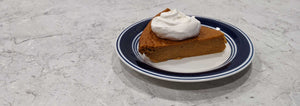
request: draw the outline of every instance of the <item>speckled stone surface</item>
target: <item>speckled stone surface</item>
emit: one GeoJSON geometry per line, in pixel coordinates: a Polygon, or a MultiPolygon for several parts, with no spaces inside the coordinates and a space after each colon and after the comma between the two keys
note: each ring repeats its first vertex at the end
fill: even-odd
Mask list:
{"type": "Polygon", "coordinates": [[[300,100],[300,0],[256,0],[252,1],[224,0],[213,1],[209,0],[127,0],[0,0],[0,106],[52,106],[56,105],[65,106],[151,106],[208,106],[231,105],[238,106],[300,106],[300,100]],[[163,81],[147,77],[136,72],[124,65],[118,58],[114,50],[115,39],[126,27],[138,21],[152,16],[168,7],[177,9],[187,14],[202,16],[218,19],[232,24],[243,30],[252,40],[255,46],[255,57],[252,64],[242,72],[227,78],[214,81],[198,83],[178,83],[163,81]]]}

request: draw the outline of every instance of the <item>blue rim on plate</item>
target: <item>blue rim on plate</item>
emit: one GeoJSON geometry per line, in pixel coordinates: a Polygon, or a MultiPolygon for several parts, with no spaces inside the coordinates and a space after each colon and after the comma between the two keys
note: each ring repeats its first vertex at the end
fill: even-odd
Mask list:
{"type": "Polygon", "coordinates": [[[247,35],[242,31],[236,27],[230,24],[212,19],[203,17],[196,16],[196,19],[200,20],[203,25],[209,26],[214,28],[219,27],[221,30],[223,32],[230,36],[230,37],[236,45],[236,51],[235,55],[231,61],[231,62],[224,66],[223,67],[206,72],[196,73],[175,73],[166,71],[152,67],[141,61],[138,58],[135,54],[132,46],[136,37],[139,36],[149,22],[150,22],[151,18],[146,19],[138,22],[130,26],[123,31],[118,37],[116,41],[116,51],[121,60],[127,65],[136,71],[145,75],[156,78],[164,80],[179,82],[197,82],[214,80],[230,76],[241,71],[248,66],[251,62],[254,56],[254,50],[253,45],[251,41],[247,35]]]}

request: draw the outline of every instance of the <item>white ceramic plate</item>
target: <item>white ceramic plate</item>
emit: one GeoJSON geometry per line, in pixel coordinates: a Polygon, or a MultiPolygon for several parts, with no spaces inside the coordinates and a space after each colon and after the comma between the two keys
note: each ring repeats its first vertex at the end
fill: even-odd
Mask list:
{"type": "Polygon", "coordinates": [[[136,71],[143,74],[151,77],[160,79],[165,80],[179,82],[195,82],[208,81],[222,78],[230,76],[241,71],[248,66],[251,62],[253,58],[254,54],[254,50],[252,42],[246,34],[236,27],[230,24],[212,19],[208,18],[200,17],[196,17],[196,19],[200,20],[203,25],[213,28],[219,28],[224,33],[226,38],[228,42],[226,49],[223,53],[219,54],[215,54],[203,56],[187,58],[184,58],[180,60],[173,60],[161,63],[156,64],[150,63],[146,61],[142,57],[137,51],[139,37],[141,33],[151,19],[151,18],[140,21],[130,26],[123,31],[118,37],[116,41],[116,51],[121,60],[127,65],[136,71]]]}

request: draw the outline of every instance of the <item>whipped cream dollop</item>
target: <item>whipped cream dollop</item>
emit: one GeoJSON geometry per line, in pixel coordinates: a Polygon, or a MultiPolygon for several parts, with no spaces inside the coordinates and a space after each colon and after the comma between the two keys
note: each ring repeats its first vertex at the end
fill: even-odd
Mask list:
{"type": "Polygon", "coordinates": [[[185,15],[185,14],[174,9],[175,10],[169,10],[171,11],[161,13],[160,16],[158,16],[152,19],[151,26],[152,31],[160,38],[172,40],[182,40],[196,36],[199,34],[201,25],[200,21],[198,21],[193,15],[192,17],[185,15]]]}

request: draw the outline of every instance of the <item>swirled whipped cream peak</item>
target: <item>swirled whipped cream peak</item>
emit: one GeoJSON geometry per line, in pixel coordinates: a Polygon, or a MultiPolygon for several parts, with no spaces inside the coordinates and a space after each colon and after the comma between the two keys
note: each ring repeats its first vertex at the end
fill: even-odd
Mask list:
{"type": "Polygon", "coordinates": [[[197,20],[193,15],[192,17],[185,15],[185,14],[174,9],[175,10],[169,10],[171,11],[161,13],[160,16],[154,17],[151,22],[151,28],[154,33],[160,38],[172,40],[182,40],[197,36],[199,35],[201,24],[201,22],[197,20]]]}

